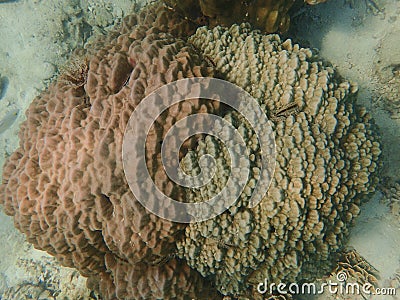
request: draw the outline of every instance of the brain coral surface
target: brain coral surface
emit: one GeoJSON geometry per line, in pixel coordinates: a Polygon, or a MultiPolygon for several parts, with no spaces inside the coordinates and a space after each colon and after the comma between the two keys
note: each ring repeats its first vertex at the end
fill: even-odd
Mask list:
{"type": "MultiPolygon", "coordinates": [[[[140,15],[128,18],[120,29],[96,44],[90,55],[61,76],[30,105],[20,132],[20,146],[6,161],[0,193],[5,212],[14,217],[16,227],[23,232],[34,246],[55,256],[63,265],[77,268],[88,280],[89,287],[99,289],[105,299],[219,299],[221,294],[248,295],[256,284],[266,278],[271,281],[288,281],[305,278],[315,273],[315,268],[326,269],[331,254],[340,249],[353,218],[358,214],[361,195],[372,191],[376,182],[375,172],[380,149],[372,130],[373,125],[365,109],[355,106],[355,87],[339,78],[332,68],[326,67],[313,56],[310,50],[280,40],[277,35],[262,35],[245,25],[211,30],[201,28],[187,40],[185,36],[193,33],[193,24],[160,5],[147,7],[140,15]],[[234,206],[218,217],[204,222],[185,225],[158,218],[135,201],[124,176],[122,161],[123,134],[131,113],[144,97],[162,85],[182,78],[218,76],[243,88],[257,99],[271,121],[276,138],[277,165],[271,186],[258,206],[249,209],[246,204],[256,181],[260,149],[255,146],[251,148],[253,156],[251,177],[244,192],[234,206]]],[[[173,122],[196,112],[219,113],[219,104],[200,99],[194,99],[171,108],[156,120],[152,138],[147,141],[147,162],[152,178],[161,179],[160,143],[173,122]]],[[[226,175],[223,171],[212,179],[212,185],[185,193],[178,188],[167,189],[169,194],[181,200],[198,202],[218,191],[226,175]]],[[[184,167],[195,166],[198,153],[217,147],[221,149],[216,158],[229,169],[223,146],[216,139],[208,138],[183,158],[184,167]]],[[[254,141],[254,133],[238,112],[229,112],[224,116],[244,132],[246,141],[254,141]]]]}
{"type": "MultiPolygon", "coordinates": [[[[58,258],[63,265],[76,268],[85,276],[89,277],[90,286],[101,290],[105,298],[134,299],[176,299],[184,296],[199,297],[205,289],[200,275],[193,269],[173,258],[165,260],[175,247],[175,239],[182,229],[182,225],[161,219],[147,212],[134,198],[125,179],[122,164],[122,144],[123,134],[130,115],[139,102],[150,92],[167,83],[182,78],[198,76],[212,76],[212,71],[185,42],[166,32],[166,28],[177,36],[191,30],[185,22],[174,21],[173,14],[166,18],[166,10],[161,6],[153,6],[140,15],[128,18],[121,28],[97,46],[99,50],[86,59],[77,62],[30,105],[20,131],[20,148],[13,153],[6,164],[4,170],[1,201],[7,214],[14,216],[15,224],[36,248],[44,250],[58,258]]],[[[194,100],[171,109],[179,112],[172,117],[176,120],[194,112],[215,110],[211,104],[194,100]]],[[[150,168],[156,172],[159,161],[155,154],[164,130],[159,130],[147,145],[150,168]]],[[[172,116],[167,115],[159,120],[157,126],[168,129],[172,116]]]]}

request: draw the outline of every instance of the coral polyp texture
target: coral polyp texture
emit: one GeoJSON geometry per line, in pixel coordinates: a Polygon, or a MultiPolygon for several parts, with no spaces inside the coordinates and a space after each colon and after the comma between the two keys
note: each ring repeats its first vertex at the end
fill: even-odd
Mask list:
{"type": "MultiPolygon", "coordinates": [[[[178,243],[179,256],[185,259],[191,267],[214,280],[217,287],[223,294],[236,295],[255,288],[266,279],[271,283],[288,282],[301,282],[323,274],[334,260],[334,255],[343,245],[353,219],[359,214],[362,195],[374,190],[377,180],[376,171],[381,151],[373,123],[365,108],[355,105],[356,87],[340,78],[331,67],[326,66],[314,56],[311,51],[292,44],[289,40],[282,42],[278,35],[263,35],[245,25],[234,25],[229,30],[219,27],[212,29],[201,28],[188,40],[198,49],[213,61],[219,74],[227,80],[241,87],[257,99],[272,122],[276,144],[276,165],[274,177],[268,190],[259,205],[249,209],[248,203],[260,174],[260,159],[263,150],[256,146],[257,137],[248,124],[237,112],[228,113],[224,118],[235,126],[247,142],[252,160],[248,183],[237,202],[220,216],[204,222],[191,224],[185,230],[186,237],[178,243]]],[[[200,155],[207,153],[215,154],[218,167],[215,178],[207,185],[188,194],[189,201],[200,202],[220,192],[220,183],[226,182],[229,166],[227,155],[220,141],[208,136],[198,147],[196,151],[191,152],[182,160],[186,171],[195,175],[200,172],[197,163],[200,155]]],[[[221,124],[215,124],[220,131],[226,130],[221,124]]]]}
{"type": "MultiPolygon", "coordinates": [[[[337,265],[328,278],[322,278],[317,281],[319,286],[327,282],[328,281],[340,285],[345,281],[349,286],[352,284],[357,284],[360,286],[369,287],[360,290],[352,299],[357,300],[366,299],[370,293],[376,293],[376,289],[382,286],[380,279],[379,272],[355,250],[352,249],[343,251],[339,257],[337,265]]],[[[329,300],[341,300],[350,299],[345,295],[334,295],[330,293],[324,296],[324,299],[329,300]]],[[[385,283],[385,287],[390,285],[385,283]]]]}
{"type": "MultiPolygon", "coordinates": [[[[352,221],[359,212],[362,196],[374,190],[380,150],[372,121],[365,109],[355,104],[356,87],[341,79],[332,68],[325,66],[311,52],[287,41],[282,42],[277,35],[264,35],[246,25],[212,29],[202,28],[195,33],[194,23],[170,8],[156,3],[127,18],[120,28],[96,43],[84,58],[77,60],[30,105],[20,131],[20,146],[7,160],[0,189],[1,201],[6,213],[14,217],[15,225],[35,247],[54,255],[63,265],[75,268],[88,279],[88,286],[99,291],[105,299],[222,299],[222,295],[259,297],[253,288],[260,282],[292,282],[314,277],[328,269],[333,261],[332,255],[341,249],[352,221]],[[261,150],[252,129],[238,111],[228,112],[224,117],[238,128],[249,145],[251,161],[250,180],[236,203],[220,216],[201,223],[179,224],[160,218],[146,210],[135,198],[130,190],[123,170],[122,149],[124,131],[132,112],[144,98],[161,86],[179,79],[217,76],[243,88],[257,100],[270,119],[276,137],[277,163],[272,183],[259,205],[249,209],[247,204],[259,177],[261,150]]],[[[146,143],[146,161],[150,175],[167,195],[181,201],[199,202],[219,191],[226,180],[229,163],[224,146],[210,136],[204,140],[198,136],[184,144],[182,164],[188,173],[198,172],[196,159],[201,153],[210,152],[215,154],[219,167],[210,184],[196,190],[185,190],[171,183],[164,173],[160,154],[161,142],[174,122],[194,113],[222,113],[217,102],[203,99],[192,99],[171,107],[157,119],[146,143]]],[[[154,190],[146,190],[148,197],[152,197],[154,190]]]]}
{"type": "MultiPolygon", "coordinates": [[[[36,248],[44,250],[53,255],[65,266],[77,268],[83,275],[89,277],[89,286],[100,290],[105,299],[179,299],[185,296],[195,298],[205,294],[210,298],[202,278],[194,269],[170,256],[175,248],[175,240],[183,228],[181,224],[168,221],[151,214],[134,199],[125,178],[122,161],[122,145],[124,130],[132,112],[144,97],[162,85],[183,78],[199,76],[212,76],[212,71],[186,43],[167,32],[167,27],[177,35],[186,33],[185,22],[174,18],[174,14],[160,6],[153,6],[138,16],[132,16],[102,45],[98,43],[99,50],[80,63],[76,63],[43,93],[33,101],[26,113],[27,119],[22,125],[20,131],[20,146],[8,159],[5,165],[1,190],[1,201],[7,214],[14,216],[16,226],[36,248]]],[[[171,108],[175,113],[162,115],[155,126],[159,129],[146,145],[150,172],[153,177],[159,169],[160,159],[157,153],[161,140],[173,120],[178,120],[194,112],[211,112],[217,109],[209,101],[195,99],[171,108]]]]}
{"type": "MultiPolygon", "coordinates": [[[[193,1],[163,0],[169,7],[189,19],[193,22],[199,24],[212,26],[220,25],[229,26],[236,23],[248,22],[256,28],[261,30],[266,33],[273,33],[277,32],[282,33],[286,32],[289,28],[290,20],[289,12],[296,0],[248,0],[244,1],[232,0],[199,0],[193,1]]],[[[327,0],[305,0],[306,3],[314,5],[327,0]]]]}

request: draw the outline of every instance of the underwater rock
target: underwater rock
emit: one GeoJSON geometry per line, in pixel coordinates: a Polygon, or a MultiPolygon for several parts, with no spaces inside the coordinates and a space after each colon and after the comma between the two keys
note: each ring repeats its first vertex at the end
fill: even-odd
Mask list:
{"type": "Polygon", "coordinates": [[[386,201],[390,208],[392,214],[396,217],[400,224],[400,182],[399,180],[394,182],[391,181],[393,180],[389,180],[390,183],[386,186],[382,186],[381,188],[385,196],[386,201]]]}
{"type": "Polygon", "coordinates": [[[85,288],[82,282],[83,278],[79,276],[79,272],[73,269],[61,268],[57,261],[53,258],[43,256],[39,259],[33,259],[19,258],[17,262],[17,267],[25,271],[26,277],[22,280],[13,286],[0,289],[1,300],[8,300],[19,299],[21,300],[34,299],[38,300],[43,299],[70,299],[93,300],[100,299],[94,292],[85,288]]]}
{"type": "Polygon", "coordinates": [[[374,61],[374,73],[377,84],[375,88],[377,96],[384,109],[385,109],[390,113],[392,118],[400,119],[400,55],[397,50],[400,45],[399,38],[400,40],[400,30],[396,28],[385,35],[381,40],[376,51],[376,57],[374,61]]]}
{"type": "MultiPolygon", "coordinates": [[[[284,33],[289,29],[290,19],[288,12],[296,0],[281,0],[277,1],[265,0],[246,1],[230,0],[219,1],[213,0],[182,1],[172,0],[164,0],[165,3],[172,9],[186,17],[195,23],[201,25],[208,25],[212,27],[219,25],[224,26],[228,26],[239,23],[248,22],[255,28],[259,29],[266,33],[276,33],[274,32],[284,33]]],[[[306,0],[306,4],[318,4],[327,0],[306,0]]]]}

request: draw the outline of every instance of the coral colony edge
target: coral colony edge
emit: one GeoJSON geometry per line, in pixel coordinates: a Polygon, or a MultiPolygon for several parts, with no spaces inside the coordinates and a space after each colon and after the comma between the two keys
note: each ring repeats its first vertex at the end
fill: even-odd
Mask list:
{"type": "Polygon", "coordinates": [[[246,297],[250,299],[263,299],[256,286],[265,279],[272,283],[312,281],[333,270],[344,248],[351,225],[358,213],[365,195],[374,191],[378,180],[379,159],[381,151],[376,126],[364,107],[357,105],[357,86],[343,79],[332,67],[317,58],[311,50],[269,33],[288,29],[287,11],[295,1],[277,1],[276,7],[268,1],[254,1],[263,7],[248,7],[251,16],[254,11],[261,12],[266,23],[254,25],[258,30],[247,23],[228,24],[216,1],[198,1],[203,16],[192,16],[174,0],[147,5],[140,13],[127,17],[122,25],[97,42],[81,57],[75,57],[70,66],[33,101],[26,113],[27,120],[20,126],[20,147],[5,162],[0,199],[6,213],[14,218],[15,225],[37,249],[43,250],[54,256],[62,265],[75,268],[86,278],[88,287],[99,292],[104,299],[221,299],[225,297],[246,297]],[[130,116],[142,99],[164,84],[191,77],[215,77],[234,83],[255,98],[269,119],[275,135],[276,149],[276,166],[270,187],[258,205],[251,207],[247,205],[259,175],[261,150],[254,132],[238,111],[230,111],[213,101],[194,99],[172,106],[156,120],[150,137],[146,142],[146,161],[150,175],[164,192],[178,201],[201,202],[218,193],[227,180],[229,165],[228,154],[220,140],[211,137],[197,136],[184,145],[181,155],[183,169],[193,176],[199,172],[198,157],[206,152],[214,156],[218,167],[209,184],[196,189],[184,189],[171,183],[164,173],[160,153],[160,144],[174,122],[200,112],[220,115],[242,133],[251,157],[249,179],[235,204],[222,214],[206,221],[188,224],[177,223],[157,217],[136,201],[127,183],[123,169],[122,146],[124,133],[130,116]]]}

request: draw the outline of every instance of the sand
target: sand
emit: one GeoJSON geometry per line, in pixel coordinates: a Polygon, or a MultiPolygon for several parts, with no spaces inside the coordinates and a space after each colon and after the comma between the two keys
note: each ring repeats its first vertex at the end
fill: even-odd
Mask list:
{"type": "MultiPolygon", "coordinates": [[[[400,97],[400,0],[376,0],[377,7],[373,6],[371,0],[328,0],[328,2],[297,12],[293,18],[290,35],[298,42],[319,52],[319,56],[332,63],[345,78],[358,83],[360,102],[367,106],[380,128],[384,150],[383,185],[400,179],[400,97]]],[[[132,11],[135,0],[105,1],[58,1],[22,0],[0,4],[0,164],[18,145],[18,126],[24,119],[24,112],[32,100],[54,77],[74,49],[82,47],[95,36],[106,32],[126,14],[132,11]]],[[[20,295],[29,294],[44,298],[55,295],[69,299],[93,299],[94,295],[84,287],[84,280],[73,270],[61,267],[44,252],[33,249],[13,226],[12,219],[0,212],[0,289],[1,299],[25,299],[20,295]],[[47,285],[40,285],[40,276],[45,276],[47,285]]],[[[382,286],[387,285],[400,271],[400,225],[398,217],[390,212],[387,200],[379,190],[364,206],[350,237],[349,247],[353,247],[372,265],[379,271],[382,286]]],[[[376,296],[375,299],[399,299],[388,296],[376,296]]],[[[318,299],[328,299],[326,294],[318,299]]]]}

